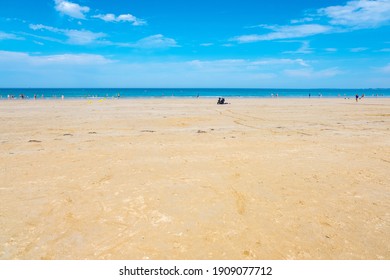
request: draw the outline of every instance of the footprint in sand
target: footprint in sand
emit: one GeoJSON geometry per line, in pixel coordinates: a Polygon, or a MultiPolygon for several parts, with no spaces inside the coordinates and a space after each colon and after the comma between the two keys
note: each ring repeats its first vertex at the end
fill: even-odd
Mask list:
{"type": "Polygon", "coordinates": [[[157,226],[162,223],[168,223],[172,222],[172,217],[171,217],[160,212],[156,210],[154,210],[150,213],[151,217],[151,223],[153,226],[157,226]]]}
{"type": "Polygon", "coordinates": [[[234,197],[236,201],[236,206],[238,214],[242,215],[245,214],[246,210],[246,197],[240,192],[239,192],[233,188],[232,187],[232,192],[234,197]]]}
{"type": "Polygon", "coordinates": [[[112,179],[113,175],[109,174],[108,174],[104,176],[98,180],[92,183],[95,184],[101,184],[106,182],[112,179]]]}

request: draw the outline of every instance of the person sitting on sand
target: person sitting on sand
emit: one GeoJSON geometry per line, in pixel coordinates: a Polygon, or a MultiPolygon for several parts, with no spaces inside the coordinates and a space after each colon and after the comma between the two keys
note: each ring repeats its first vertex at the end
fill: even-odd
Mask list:
{"type": "Polygon", "coordinates": [[[225,99],[223,98],[219,98],[217,104],[223,105],[228,104],[230,103],[225,102],[225,99]]]}

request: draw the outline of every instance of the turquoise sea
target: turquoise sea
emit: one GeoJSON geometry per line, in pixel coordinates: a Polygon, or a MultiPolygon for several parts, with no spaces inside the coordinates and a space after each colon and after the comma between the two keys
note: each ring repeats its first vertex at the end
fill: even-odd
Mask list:
{"type": "Polygon", "coordinates": [[[390,97],[390,89],[279,89],[275,88],[265,89],[211,88],[119,88],[0,88],[0,99],[6,99],[12,96],[17,99],[22,97],[31,99],[35,97],[40,98],[51,99],[64,97],[68,99],[101,98],[173,98],[171,97],[180,98],[207,97],[212,98],[218,97],[263,98],[271,98],[277,96],[281,98],[314,98],[324,97],[325,98],[339,97],[346,98],[354,98],[357,93],[360,97],[363,93],[367,97],[390,97]]]}

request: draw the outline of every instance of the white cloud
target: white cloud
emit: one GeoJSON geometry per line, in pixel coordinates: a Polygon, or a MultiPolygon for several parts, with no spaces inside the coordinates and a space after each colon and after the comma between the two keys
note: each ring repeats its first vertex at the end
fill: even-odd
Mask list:
{"type": "Polygon", "coordinates": [[[268,59],[253,60],[239,59],[234,59],[212,60],[193,60],[188,62],[188,64],[196,68],[213,72],[217,71],[221,72],[232,71],[240,72],[245,71],[262,71],[271,69],[275,69],[289,65],[295,65],[299,67],[308,67],[309,65],[304,60],[300,59],[275,59],[268,59]]]}
{"type": "Polygon", "coordinates": [[[314,18],[310,17],[306,17],[301,19],[295,20],[294,20],[289,21],[293,24],[301,23],[310,22],[314,21],[314,18]]]}
{"type": "Polygon", "coordinates": [[[108,45],[112,45],[122,47],[134,48],[145,49],[162,49],[174,47],[180,47],[174,39],[165,37],[161,34],[156,34],[158,35],[154,35],[143,38],[139,40],[134,43],[109,42],[108,41],[104,42],[108,45]]]}
{"type": "Polygon", "coordinates": [[[389,62],[386,66],[379,68],[379,71],[386,74],[390,74],[390,64],[389,62]]]}
{"type": "Polygon", "coordinates": [[[311,36],[319,34],[328,33],[332,30],[332,27],[324,25],[314,24],[305,24],[301,25],[296,25],[276,26],[262,25],[262,27],[273,31],[273,32],[265,34],[260,35],[256,34],[249,35],[237,36],[231,40],[241,43],[247,43],[261,41],[265,41],[281,39],[294,38],[299,38],[311,36]]]}
{"type": "Polygon", "coordinates": [[[35,35],[29,35],[31,36],[46,40],[53,41],[61,43],[66,43],[76,45],[85,45],[94,44],[109,45],[114,46],[135,48],[156,49],[176,47],[180,47],[174,39],[165,37],[161,34],[154,35],[143,38],[134,43],[129,43],[113,42],[106,40],[101,40],[108,35],[102,32],[97,33],[86,30],[61,29],[53,27],[40,24],[30,24],[29,27],[33,30],[46,30],[55,33],[64,35],[68,38],[65,42],[54,38],[49,38],[35,35]]]}
{"type": "Polygon", "coordinates": [[[215,44],[211,43],[203,43],[199,45],[205,47],[213,46],[215,44]]]}
{"type": "MultiPolygon", "coordinates": [[[[54,0],[55,4],[55,9],[62,14],[73,18],[80,19],[86,19],[86,14],[90,12],[90,8],[87,6],[81,6],[78,4],[65,0],[54,0]]],[[[137,26],[145,25],[148,23],[144,20],[136,17],[130,14],[122,14],[117,16],[111,13],[106,14],[98,14],[91,17],[93,18],[97,18],[107,22],[130,22],[132,25],[137,26]]],[[[81,24],[80,20],[77,24],[81,24]]]]}
{"type": "Polygon", "coordinates": [[[252,62],[253,65],[289,65],[294,64],[306,67],[309,66],[307,62],[302,59],[265,59],[261,60],[257,60],[252,62]]]}
{"type": "Polygon", "coordinates": [[[100,14],[92,16],[94,18],[98,18],[107,22],[112,22],[116,21],[116,16],[113,14],[108,14],[102,15],[104,14],[100,14]]]}
{"type": "Polygon", "coordinates": [[[165,37],[161,34],[156,34],[158,35],[154,35],[146,37],[140,40],[133,44],[128,44],[127,46],[131,47],[142,48],[161,48],[180,47],[174,39],[165,37]]]}
{"type": "Polygon", "coordinates": [[[283,53],[290,54],[308,54],[313,52],[313,50],[314,49],[310,48],[310,43],[307,41],[303,41],[301,47],[296,50],[297,51],[286,51],[283,53]]]}
{"type": "Polygon", "coordinates": [[[105,37],[107,35],[106,34],[99,32],[100,33],[96,33],[86,30],[66,30],[64,35],[68,36],[68,43],[78,45],[84,45],[91,44],[96,42],[101,38],[105,37]]]}
{"type": "Polygon", "coordinates": [[[390,48],[382,48],[384,49],[380,49],[379,52],[390,52],[390,48]]]}
{"type": "Polygon", "coordinates": [[[354,1],[349,1],[346,5],[342,6],[332,6],[325,8],[319,9],[317,14],[328,17],[330,20],[329,22],[334,25],[338,25],[347,26],[355,28],[368,28],[377,27],[383,25],[388,24],[390,20],[390,0],[356,0],[354,1]]]}
{"type": "Polygon", "coordinates": [[[69,16],[73,18],[81,19],[85,19],[85,14],[89,12],[90,8],[86,6],[81,6],[75,3],[70,2],[65,0],[54,0],[55,4],[55,9],[62,14],[69,16]]]}
{"type": "Polygon", "coordinates": [[[35,30],[47,30],[53,32],[61,32],[61,29],[60,29],[53,27],[40,24],[30,24],[29,27],[30,29],[35,30]]]}
{"type": "Polygon", "coordinates": [[[18,52],[0,51],[0,61],[3,63],[8,62],[25,64],[38,66],[41,65],[98,65],[107,64],[115,61],[105,58],[104,56],[92,54],[70,54],[48,55],[31,55],[30,53],[22,52],[18,52]]]}
{"type": "Polygon", "coordinates": [[[362,52],[368,50],[368,48],[362,47],[359,47],[355,48],[351,48],[350,51],[353,52],[357,53],[358,52],[362,52]]]}
{"type": "Polygon", "coordinates": [[[343,73],[342,71],[341,71],[337,68],[327,68],[329,69],[320,70],[316,71],[312,69],[288,69],[283,71],[287,76],[301,78],[311,78],[315,79],[322,78],[327,78],[336,76],[343,73]]]}
{"type": "Polygon", "coordinates": [[[145,25],[146,23],[146,21],[139,19],[134,16],[130,14],[122,14],[117,17],[117,21],[129,22],[133,22],[131,23],[136,26],[142,25],[145,25]]]}
{"type": "Polygon", "coordinates": [[[101,32],[97,33],[86,30],[61,29],[49,26],[47,26],[40,24],[30,24],[29,27],[33,30],[46,30],[55,33],[62,34],[68,37],[67,43],[71,44],[80,45],[85,45],[95,43],[100,41],[98,40],[106,36],[106,34],[101,32]]]}
{"type": "Polygon", "coordinates": [[[290,20],[292,25],[276,26],[260,24],[249,28],[259,27],[268,29],[274,31],[266,34],[252,34],[233,37],[232,41],[236,41],[240,43],[245,43],[283,39],[294,38],[301,38],[321,34],[342,32],[346,32],[358,29],[367,28],[373,28],[390,24],[390,0],[355,0],[347,2],[345,5],[331,6],[319,9],[312,14],[301,19],[290,20]],[[313,23],[316,21],[321,21],[321,24],[313,23]],[[309,24],[304,24],[308,22],[314,22],[309,24]]]}
{"type": "Polygon", "coordinates": [[[48,36],[44,36],[30,33],[23,32],[20,34],[38,39],[46,41],[49,41],[64,44],[62,43],[66,43],[64,41],[57,38],[52,37],[48,36]]]}
{"type": "Polygon", "coordinates": [[[53,55],[47,56],[33,57],[35,63],[56,64],[62,64],[83,65],[99,65],[106,64],[114,62],[115,61],[105,58],[104,56],[91,54],[62,54],[60,55],[53,55]]]}
{"type": "Polygon", "coordinates": [[[226,59],[222,60],[196,60],[188,61],[187,64],[197,69],[208,69],[214,71],[218,69],[218,71],[228,71],[233,67],[239,67],[244,66],[242,65],[248,66],[248,62],[246,60],[240,59],[226,59]]]}
{"type": "MultiPolygon", "coordinates": [[[[77,55],[36,56],[26,53],[20,53],[0,52],[0,74],[5,75],[12,69],[12,76],[8,79],[0,79],[0,86],[5,87],[27,86],[42,87],[157,87],[194,87],[198,86],[211,87],[243,87],[256,87],[268,85],[269,88],[277,75],[266,70],[238,67],[243,60],[227,60],[215,61],[210,64],[204,64],[205,68],[195,67],[194,62],[184,61],[166,61],[168,60],[149,62],[113,62],[102,56],[80,55],[78,63],[77,55]],[[238,63],[237,67],[222,67],[236,62],[238,63]],[[220,67],[215,66],[220,62],[220,67]]],[[[200,61],[201,65],[206,61],[200,61]]]]}
{"type": "MultiPolygon", "coordinates": [[[[80,53],[76,54],[66,53],[51,55],[42,55],[24,52],[20,52],[0,51],[0,75],[5,79],[0,79],[0,87],[83,87],[87,86],[96,87],[100,82],[100,86],[104,86],[104,78],[114,70],[117,62],[98,54],[80,53]],[[99,75],[103,70],[104,74],[99,75]]],[[[117,76],[123,73],[116,73],[117,76]]]]}
{"type": "Polygon", "coordinates": [[[337,50],[337,48],[326,48],[325,51],[330,52],[336,52],[337,50]]]}
{"type": "Polygon", "coordinates": [[[27,21],[22,19],[16,18],[1,18],[7,21],[14,21],[18,22],[27,23],[27,21]]]}
{"type": "MultiPolygon", "coordinates": [[[[5,87],[29,86],[34,87],[200,87],[303,87],[324,87],[332,85],[345,85],[345,76],[337,76],[341,71],[336,68],[329,68],[323,67],[318,70],[309,66],[307,62],[301,59],[279,59],[275,58],[259,59],[238,59],[204,60],[181,61],[166,59],[154,61],[115,61],[105,56],[85,53],[73,54],[40,55],[29,53],[0,51],[0,73],[4,79],[0,79],[0,86],[5,87]]],[[[390,71],[389,64],[382,72],[390,71]]],[[[387,85],[387,79],[382,84],[387,85]]],[[[365,84],[364,78],[361,84],[365,84]]]]}
{"type": "Polygon", "coordinates": [[[24,38],[20,37],[10,33],[7,33],[0,31],[0,40],[24,40],[24,38]]]}
{"type": "Polygon", "coordinates": [[[104,21],[109,22],[129,22],[133,25],[136,26],[145,25],[147,24],[145,20],[140,19],[130,14],[124,14],[117,16],[115,16],[115,14],[108,13],[110,14],[99,14],[92,17],[94,18],[98,18],[104,21]]]}

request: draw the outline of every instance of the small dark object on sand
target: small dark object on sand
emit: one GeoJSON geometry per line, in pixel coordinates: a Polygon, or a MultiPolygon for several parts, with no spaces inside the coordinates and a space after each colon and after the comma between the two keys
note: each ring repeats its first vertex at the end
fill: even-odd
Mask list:
{"type": "Polygon", "coordinates": [[[226,100],[223,98],[219,98],[217,102],[217,104],[221,105],[230,104],[224,101],[226,100]]]}

